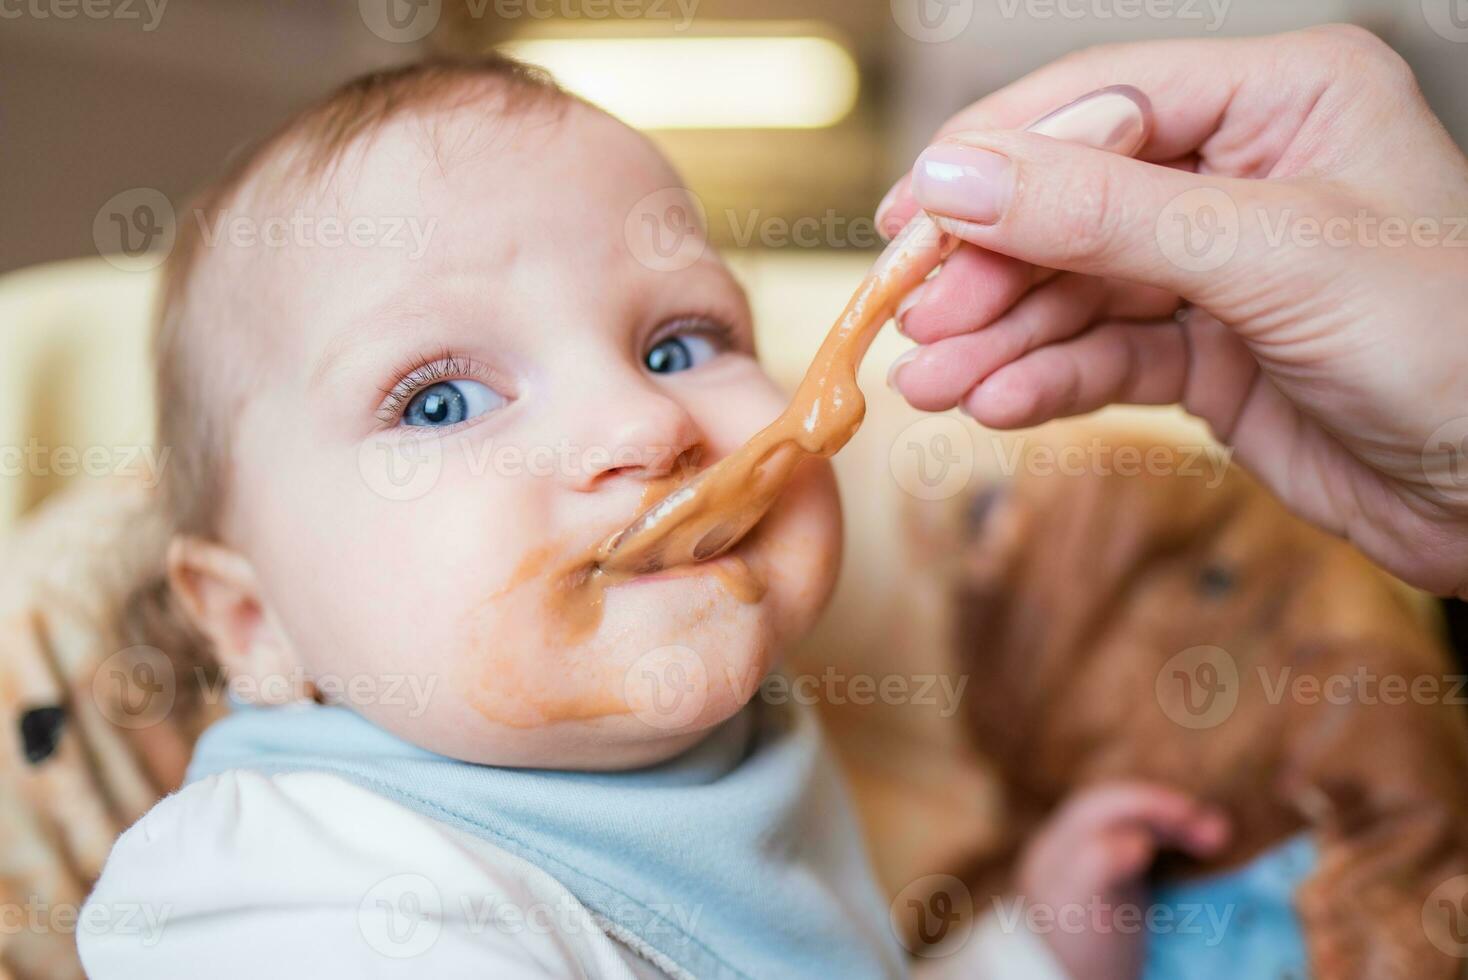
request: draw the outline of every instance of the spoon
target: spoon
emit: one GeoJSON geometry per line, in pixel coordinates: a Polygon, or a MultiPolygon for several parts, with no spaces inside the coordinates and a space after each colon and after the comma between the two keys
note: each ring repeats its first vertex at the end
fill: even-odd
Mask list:
{"type": "MultiPolygon", "coordinates": [[[[733,453],[698,474],[641,512],[631,523],[606,539],[596,551],[595,565],[603,571],[637,574],[715,558],[737,544],[760,520],[784,490],[798,465],[808,457],[829,457],[841,449],[857,431],[865,414],[865,401],[855,379],[862,358],[902,297],[923,281],[958,246],[958,238],[944,231],[932,216],[920,211],[890,243],[858,288],[820,348],[788,407],[777,419],[733,453]]],[[[1029,131],[1131,156],[1144,144],[1151,130],[1151,105],[1144,94],[1129,86],[1112,86],[1057,109],[1028,127],[1029,131]]]]}

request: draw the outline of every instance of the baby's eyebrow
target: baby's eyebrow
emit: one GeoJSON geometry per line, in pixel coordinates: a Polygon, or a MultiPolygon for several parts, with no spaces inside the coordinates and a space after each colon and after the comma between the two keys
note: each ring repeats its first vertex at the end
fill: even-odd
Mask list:
{"type": "Polygon", "coordinates": [[[434,318],[431,312],[420,305],[394,298],[357,317],[339,331],[326,343],[317,357],[308,381],[313,386],[322,382],[334,367],[353,350],[377,345],[400,336],[405,329],[413,325],[433,322],[434,318]]]}

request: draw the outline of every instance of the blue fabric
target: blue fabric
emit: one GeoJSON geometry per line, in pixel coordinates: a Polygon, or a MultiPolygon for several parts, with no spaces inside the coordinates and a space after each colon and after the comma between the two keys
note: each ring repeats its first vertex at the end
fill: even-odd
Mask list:
{"type": "Polygon", "coordinates": [[[840,780],[809,709],[771,706],[758,699],[690,751],[664,764],[630,773],[587,773],[488,767],[443,757],[404,742],[345,708],[318,706],[237,710],[205,731],[188,772],[191,781],[233,768],[275,773],[313,770],[335,774],[426,815],[475,834],[549,872],[605,921],[611,934],[643,941],[697,978],[871,978],[901,976],[906,971],[840,780]]]}
{"type": "Polygon", "coordinates": [[[1302,980],[1309,976],[1306,948],[1293,901],[1296,889],[1315,867],[1317,854],[1312,838],[1302,834],[1274,848],[1237,870],[1190,881],[1169,883],[1152,890],[1153,914],[1167,914],[1167,925],[1149,928],[1143,980],[1302,980]]]}

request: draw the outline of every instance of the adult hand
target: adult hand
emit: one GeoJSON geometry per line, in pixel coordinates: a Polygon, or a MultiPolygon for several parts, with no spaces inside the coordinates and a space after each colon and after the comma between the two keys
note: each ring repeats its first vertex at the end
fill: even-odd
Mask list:
{"type": "Polygon", "coordinates": [[[1114,403],[1180,403],[1236,448],[1237,457],[1298,514],[1349,539],[1388,569],[1422,588],[1468,597],[1468,163],[1428,108],[1407,66],[1367,31],[1337,26],[1260,39],[1160,42],[1091,49],[1063,59],[980,101],[953,118],[883,203],[877,223],[889,235],[922,206],[967,243],[899,311],[900,326],[921,346],[893,367],[892,382],[916,407],[939,411],[958,405],[982,424],[1000,428],[1028,426],[1114,403]],[[1085,93],[1114,84],[1134,85],[1151,98],[1156,128],[1136,160],[1017,131],[1030,120],[1085,93]]]}

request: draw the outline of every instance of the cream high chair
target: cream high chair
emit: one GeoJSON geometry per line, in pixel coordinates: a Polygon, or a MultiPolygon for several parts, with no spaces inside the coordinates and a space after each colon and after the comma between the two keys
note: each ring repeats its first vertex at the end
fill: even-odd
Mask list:
{"type": "Polygon", "coordinates": [[[74,943],[77,912],[116,835],[180,780],[193,736],[176,707],[181,680],[157,651],[130,649],[116,627],[116,601],[152,557],[134,533],[147,530],[146,487],[156,481],[158,467],[149,463],[150,402],[147,363],[147,323],[156,275],[126,272],[99,258],[53,264],[0,276],[0,531],[0,659],[0,904],[26,919],[26,928],[0,933],[0,978],[80,978],[74,943]]]}
{"type": "Polygon", "coordinates": [[[127,473],[140,467],[140,449],[149,443],[151,396],[147,366],[148,318],[157,279],[155,272],[126,272],[98,257],[54,263],[0,276],[0,531],[10,526],[24,512],[70,482],[127,473]]]}

